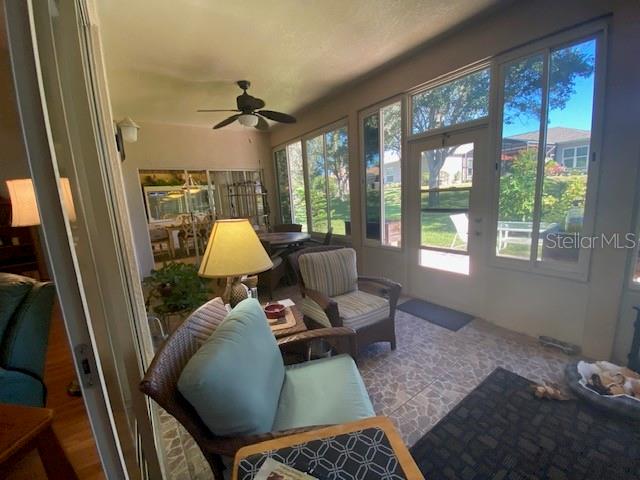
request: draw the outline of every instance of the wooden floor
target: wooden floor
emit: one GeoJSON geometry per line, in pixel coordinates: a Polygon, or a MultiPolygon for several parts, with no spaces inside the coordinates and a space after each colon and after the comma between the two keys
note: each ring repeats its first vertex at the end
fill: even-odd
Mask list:
{"type": "Polygon", "coordinates": [[[80,479],[94,480],[105,478],[102,469],[82,398],[69,396],[66,391],[68,385],[75,377],[71,353],[59,307],[55,305],[53,315],[44,378],[48,390],[47,407],[54,410],[53,427],[74,468],[80,479]]]}

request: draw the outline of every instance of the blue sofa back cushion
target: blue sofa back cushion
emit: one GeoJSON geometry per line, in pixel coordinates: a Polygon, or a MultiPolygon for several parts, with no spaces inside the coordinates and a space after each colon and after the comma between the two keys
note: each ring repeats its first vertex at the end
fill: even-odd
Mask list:
{"type": "Polygon", "coordinates": [[[34,285],[35,281],[22,276],[6,273],[0,273],[0,342],[2,339],[6,329],[9,324],[12,317],[20,304],[30,291],[34,285]]]}
{"type": "Polygon", "coordinates": [[[246,299],[236,306],[222,323],[189,361],[181,373],[178,383],[178,389],[194,408],[213,434],[221,436],[255,434],[271,431],[274,422],[285,372],[283,361],[278,347],[260,304],[254,299],[246,299]]]}

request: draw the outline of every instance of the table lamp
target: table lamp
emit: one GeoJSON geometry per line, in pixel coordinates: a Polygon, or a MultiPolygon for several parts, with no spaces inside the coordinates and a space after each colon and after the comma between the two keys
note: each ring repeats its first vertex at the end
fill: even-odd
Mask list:
{"type": "MultiPolygon", "coordinates": [[[[12,215],[11,226],[16,227],[36,226],[41,224],[33,183],[31,179],[14,179],[6,181],[11,203],[12,215]]],[[[69,179],[64,177],[59,179],[62,193],[63,205],[71,222],[76,221],[76,214],[73,201],[69,179]]]]}
{"type": "Polygon", "coordinates": [[[233,307],[248,296],[246,287],[240,282],[242,275],[251,275],[267,271],[273,267],[273,263],[261,243],[250,222],[246,219],[227,219],[215,221],[199,270],[199,276],[207,278],[227,278],[227,283],[223,297],[223,301],[233,307]]]}
{"type": "MultiPolygon", "coordinates": [[[[35,193],[32,180],[29,178],[24,179],[17,179],[7,180],[6,182],[11,204],[11,227],[31,227],[31,234],[37,259],[40,277],[41,280],[47,278],[46,263],[38,232],[34,227],[39,226],[41,222],[35,193]]],[[[76,221],[76,214],[69,179],[70,178],[60,178],[60,185],[63,206],[69,218],[70,223],[76,221]]]]}

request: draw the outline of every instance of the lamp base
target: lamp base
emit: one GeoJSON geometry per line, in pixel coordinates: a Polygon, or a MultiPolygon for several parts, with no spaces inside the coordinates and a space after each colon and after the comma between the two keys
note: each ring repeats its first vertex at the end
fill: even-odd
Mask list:
{"type": "Polygon", "coordinates": [[[232,308],[245,299],[248,298],[248,291],[247,287],[240,282],[240,277],[233,277],[227,280],[227,285],[223,299],[224,301],[229,303],[232,308]]]}

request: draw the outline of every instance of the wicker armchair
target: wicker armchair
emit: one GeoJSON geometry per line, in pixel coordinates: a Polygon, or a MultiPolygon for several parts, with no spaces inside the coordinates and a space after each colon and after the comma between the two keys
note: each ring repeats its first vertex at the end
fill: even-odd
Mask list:
{"type": "Polygon", "coordinates": [[[385,299],[388,304],[388,314],[373,316],[367,321],[355,320],[347,311],[347,305],[343,303],[343,313],[340,309],[341,299],[347,296],[331,297],[324,292],[308,288],[305,283],[305,279],[300,267],[300,257],[307,254],[313,253],[334,251],[345,248],[341,246],[319,246],[302,249],[290,255],[289,259],[292,267],[296,274],[301,293],[306,302],[303,306],[305,321],[310,327],[328,327],[326,319],[332,327],[349,327],[355,331],[356,335],[351,354],[356,359],[360,348],[375,342],[389,342],[392,350],[396,348],[395,322],[395,315],[396,307],[402,288],[400,284],[385,278],[358,276],[356,271],[358,290],[385,299]],[[310,308],[304,308],[304,306],[314,305],[310,308]]]}
{"type": "MultiPolygon", "coordinates": [[[[212,434],[191,405],[178,390],[177,385],[182,370],[201,345],[203,336],[203,330],[207,329],[211,331],[215,329],[215,321],[203,327],[212,308],[211,301],[192,314],[169,338],[155,357],[140,384],[140,390],[158,403],[161,407],[178,420],[195,440],[209,464],[216,480],[222,480],[224,467],[221,456],[233,457],[238,449],[244,446],[290,434],[320,428],[317,426],[307,428],[236,437],[220,437],[212,434]]],[[[279,339],[278,343],[282,349],[304,345],[314,339],[324,339],[339,349],[344,349],[343,341],[350,342],[356,332],[347,328],[327,328],[308,331],[279,339]]]]}

